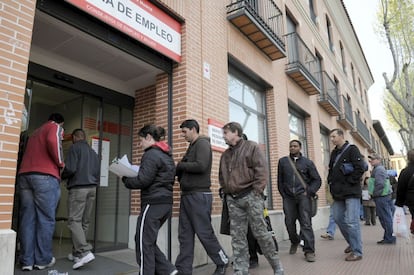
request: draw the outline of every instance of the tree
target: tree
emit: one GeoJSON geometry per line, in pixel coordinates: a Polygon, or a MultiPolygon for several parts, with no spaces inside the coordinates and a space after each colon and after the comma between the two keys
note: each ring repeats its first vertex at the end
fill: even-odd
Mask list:
{"type": "Polygon", "coordinates": [[[413,91],[414,83],[414,68],[412,63],[414,55],[414,4],[413,0],[381,0],[380,13],[379,11],[380,20],[383,30],[383,34],[387,42],[392,55],[394,67],[394,71],[390,79],[386,73],[383,74],[387,90],[391,96],[385,96],[386,111],[392,125],[396,127],[403,141],[406,150],[414,148],[414,95],[413,91]]]}

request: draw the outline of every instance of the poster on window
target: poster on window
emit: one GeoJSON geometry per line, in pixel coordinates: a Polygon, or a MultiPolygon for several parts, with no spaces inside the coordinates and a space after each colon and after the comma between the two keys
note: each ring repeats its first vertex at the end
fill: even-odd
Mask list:
{"type": "MultiPolygon", "coordinates": [[[[101,163],[101,170],[100,175],[101,173],[100,180],[100,187],[107,187],[108,185],[109,162],[110,140],[108,139],[102,139],[101,163]]],[[[99,138],[97,137],[92,137],[92,144],[91,146],[94,151],[98,154],[99,150],[99,138]]]]}

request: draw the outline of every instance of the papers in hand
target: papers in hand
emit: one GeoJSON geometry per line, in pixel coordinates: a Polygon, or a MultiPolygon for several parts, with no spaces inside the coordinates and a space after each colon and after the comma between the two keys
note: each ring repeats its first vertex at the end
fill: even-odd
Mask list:
{"type": "Polygon", "coordinates": [[[134,177],[138,176],[139,166],[135,165],[131,165],[126,155],[125,155],[120,159],[116,158],[114,159],[109,167],[109,171],[119,176],[120,177],[126,176],[127,177],[134,177]]]}

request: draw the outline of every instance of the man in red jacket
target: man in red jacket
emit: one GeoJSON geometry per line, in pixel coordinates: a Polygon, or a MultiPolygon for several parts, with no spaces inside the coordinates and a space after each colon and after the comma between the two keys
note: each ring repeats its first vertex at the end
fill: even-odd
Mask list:
{"type": "Polygon", "coordinates": [[[64,166],[62,150],[63,127],[64,119],[62,115],[58,113],[54,113],[49,116],[49,120],[33,132],[29,138],[25,152],[18,173],[17,190],[20,196],[20,224],[19,228],[20,242],[20,252],[19,259],[22,270],[30,271],[34,268],[41,270],[53,266],[56,260],[53,256],[52,249],[52,240],[55,227],[55,214],[57,205],[60,198],[60,176],[61,170],[64,166]]]}

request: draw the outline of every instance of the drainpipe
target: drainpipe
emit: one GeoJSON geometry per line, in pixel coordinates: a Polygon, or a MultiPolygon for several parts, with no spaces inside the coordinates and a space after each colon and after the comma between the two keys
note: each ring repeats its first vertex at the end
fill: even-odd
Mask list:
{"type": "MultiPolygon", "coordinates": [[[[168,74],[168,108],[167,112],[168,128],[168,143],[172,149],[172,142],[173,128],[172,130],[173,124],[173,119],[172,115],[173,105],[172,95],[173,87],[172,75],[173,71],[172,66],[171,64],[171,68],[168,74]]],[[[171,223],[172,217],[170,216],[167,223],[168,227],[168,242],[167,240],[168,246],[168,260],[171,261],[172,248],[171,245],[171,234],[172,236],[171,223]]]]}

